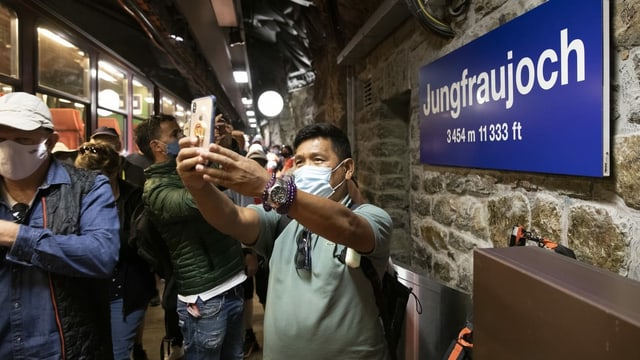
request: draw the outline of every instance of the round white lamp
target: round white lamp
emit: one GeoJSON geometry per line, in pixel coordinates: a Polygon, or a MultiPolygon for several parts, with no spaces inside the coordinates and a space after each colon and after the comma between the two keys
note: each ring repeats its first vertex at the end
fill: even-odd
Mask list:
{"type": "Polygon", "coordinates": [[[259,96],[257,105],[260,112],[264,115],[268,117],[272,117],[276,116],[280,114],[283,108],[284,104],[282,96],[278,92],[271,90],[269,90],[264,92],[259,96]]]}
{"type": "MultiPolygon", "coordinates": [[[[98,94],[98,102],[99,106],[110,109],[118,109],[120,105],[120,101],[119,94],[115,91],[111,89],[103,89],[98,94]]],[[[108,116],[112,114],[112,112],[108,110],[104,109],[98,109],[97,111],[99,116],[108,116]]]]}

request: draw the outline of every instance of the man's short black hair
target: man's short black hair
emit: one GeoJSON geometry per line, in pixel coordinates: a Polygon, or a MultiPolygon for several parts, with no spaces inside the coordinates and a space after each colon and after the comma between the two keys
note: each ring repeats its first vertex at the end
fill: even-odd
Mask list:
{"type": "Polygon", "coordinates": [[[145,157],[151,161],[156,161],[150,146],[150,142],[153,140],[157,140],[160,136],[160,126],[162,122],[169,121],[176,121],[175,117],[170,115],[161,114],[152,116],[147,120],[141,123],[135,128],[134,133],[136,144],[145,157]]]}
{"type": "Polygon", "coordinates": [[[352,157],[350,143],[346,134],[340,129],[332,124],[324,123],[316,123],[314,124],[308,125],[299,130],[294,140],[293,144],[294,152],[302,142],[319,137],[329,139],[331,142],[333,151],[336,153],[340,161],[352,157]]]}

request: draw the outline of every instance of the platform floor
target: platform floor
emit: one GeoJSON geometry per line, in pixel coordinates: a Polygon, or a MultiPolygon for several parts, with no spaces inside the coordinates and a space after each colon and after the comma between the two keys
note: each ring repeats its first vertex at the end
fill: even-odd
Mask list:
{"type": "MultiPolygon", "coordinates": [[[[164,314],[161,306],[156,306],[148,308],[145,318],[145,327],[143,337],[143,345],[149,360],[156,360],[160,359],[160,348],[162,339],[164,336],[164,314]]],[[[254,296],[253,305],[254,310],[253,323],[253,328],[258,340],[259,345],[262,347],[263,344],[263,320],[264,312],[261,304],[257,301],[257,297],[254,296]]],[[[251,356],[245,359],[252,360],[261,360],[262,356],[261,347],[260,351],[253,352],[251,356]]]]}

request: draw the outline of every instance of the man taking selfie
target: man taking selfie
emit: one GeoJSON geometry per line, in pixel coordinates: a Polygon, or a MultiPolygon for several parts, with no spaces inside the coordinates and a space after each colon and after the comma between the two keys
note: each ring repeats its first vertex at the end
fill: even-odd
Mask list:
{"type": "Polygon", "coordinates": [[[367,256],[381,278],[388,261],[392,222],[386,211],[371,204],[356,204],[349,193],[355,170],[348,139],[340,129],[330,124],[312,124],[299,131],[294,141],[295,164],[294,175],[277,178],[255,162],[217,145],[204,149],[195,148],[196,138],[182,138],[178,162],[178,172],[206,220],[221,231],[249,246],[269,259],[270,272],[264,323],[264,359],[387,359],[388,353],[371,283],[359,267],[358,256],[367,256]],[[264,204],[236,207],[216,186],[223,186],[248,196],[261,197],[264,204]],[[284,216],[292,219],[282,231],[277,230],[284,216]],[[208,162],[219,164],[217,168],[203,166],[208,162]]]}

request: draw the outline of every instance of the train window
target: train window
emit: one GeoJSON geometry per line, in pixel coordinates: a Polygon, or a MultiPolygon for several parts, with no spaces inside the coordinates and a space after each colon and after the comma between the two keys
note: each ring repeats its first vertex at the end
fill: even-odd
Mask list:
{"type": "Polygon", "coordinates": [[[136,117],[147,118],[153,114],[153,106],[154,102],[153,87],[149,82],[134,75],[132,82],[133,88],[133,102],[132,106],[133,110],[133,116],[136,117]]]}
{"type": "Polygon", "coordinates": [[[186,123],[187,119],[186,118],[186,112],[187,106],[186,104],[179,101],[176,103],[174,115],[177,121],[181,128],[183,128],[186,123]]]}
{"type": "Polygon", "coordinates": [[[73,96],[88,100],[90,92],[89,71],[90,60],[87,51],[82,50],[59,34],[49,29],[42,27],[38,27],[38,65],[39,85],[62,91],[73,96]]]}
{"type": "Polygon", "coordinates": [[[38,93],[37,95],[45,102],[50,109],[54,130],[58,133],[59,137],[58,142],[63,144],[66,149],[77,149],[85,140],[85,114],[87,106],[86,104],[71,101],[67,99],[57,97],[50,95],[38,93]]]}
{"type": "Polygon", "coordinates": [[[128,79],[126,71],[105,60],[98,61],[98,86],[99,90],[98,95],[98,115],[103,116],[108,116],[113,111],[127,113],[128,85],[128,79]]]}
{"type": "Polygon", "coordinates": [[[186,113],[188,108],[187,104],[183,101],[172,95],[167,92],[161,90],[160,99],[161,97],[161,113],[166,114],[173,115],[176,119],[179,125],[181,126],[185,123],[186,119],[186,113]]]}
{"type": "Polygon", "coordinates": [[[123,131],[126,125],[127,115],[128,87],[128,76],[126,71],[106,60],[100,60],[98,63],[98,93],[97,126],[113,128],[123,141],[123,131]]]}
{"type": "Polygon", "coordinates": [[[175,106],[176,102],[174,97],[170,95],[165,93],[161,93],[161,97],[160,98],[161,102],[160,107],[162,115],[163,114],[168,114],[173,115],[173,114],[175,110],[175,106]]]}
{"type": "MultiPolygon", "coordinates": [[[[18,20],[15,12],[3,5],[0,5],[0,73],[11,77],[18,78],[19,70],[18,47],[18,20]]],[[[6,92],[4,89],[2,93],[6,92]]]]}

